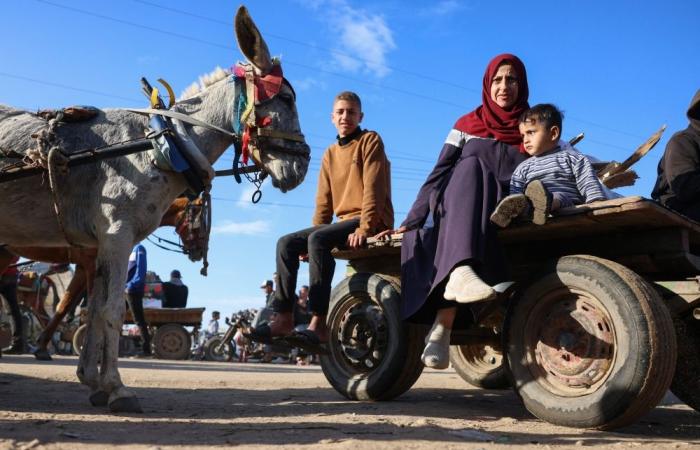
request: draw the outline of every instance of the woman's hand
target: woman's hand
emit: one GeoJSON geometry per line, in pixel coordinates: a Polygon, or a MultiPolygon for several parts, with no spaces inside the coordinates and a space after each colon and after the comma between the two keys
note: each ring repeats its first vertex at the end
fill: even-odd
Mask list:
{"type": "Polygon", "coordinates": [[[391,230],[386,230],[379,233],[373,237],[374,239],[379,240],[386,240],[390,239],[391,235],[396,234],[402,234],[409,230],[409,228],[405,226],[402,226],[397,229],[391,230]]]}

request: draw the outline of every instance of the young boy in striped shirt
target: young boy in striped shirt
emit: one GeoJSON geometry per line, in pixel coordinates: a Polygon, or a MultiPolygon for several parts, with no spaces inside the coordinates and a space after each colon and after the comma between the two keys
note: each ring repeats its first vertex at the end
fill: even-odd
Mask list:
{"type": "Polygon", "coordinates": [[[545,223],[550,212],[573,205],[607,199],[605,192],[588,159],[568,144],[560,140],[562,129],[562,114],[553,104],[539,104],[524,112],[520,119],[519,127],[525,150],[531,157],[520,164],[511,175],[510,194],[499,203],[491,217],[492,222],[501,227],[507,227],[515,217],[531,217],[534,223],[540,225],[545,223]]]}

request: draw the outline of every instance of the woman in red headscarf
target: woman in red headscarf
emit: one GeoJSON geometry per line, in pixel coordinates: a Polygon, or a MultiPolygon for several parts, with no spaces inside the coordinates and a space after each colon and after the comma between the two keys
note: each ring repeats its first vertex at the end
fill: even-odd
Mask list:
{"type": "Polygon", "coordinates": [[[436,165],[421,188],[407,217],[395,233],[405,233],[402,243],[402,312],[404,317],[417,322],[433,322],[433,327],[427,337],[422,359],[426,367],[448,368],[450,335],[458,305],[488,300],[496,296],[491,286],[503,280],[505,269],[495,230],[488,220],[497,204],[508,192],[512,171],[528,156],[521,151],[521,139],[518,128],[518,118],[529,107],[527,78],[524,64],[515,55],[503,54],[494,58],[488,65],[483,81],[482,105],[458,120],[448,135],[436,165]]]}

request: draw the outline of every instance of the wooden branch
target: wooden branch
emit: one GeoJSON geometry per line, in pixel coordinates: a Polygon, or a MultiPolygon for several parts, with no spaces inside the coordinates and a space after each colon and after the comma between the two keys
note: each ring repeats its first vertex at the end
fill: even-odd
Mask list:
{"type": "Polygon", "coordinates": [[[661,125],[663,126],[645,142],[641,145],[623,163],[612,166],[608,169],[607,166],[602,173],[599,173],[599,177],[604,183],[607,177],[608,178],[625,171],[645,155],[657,144],[666,128],[666,125],[661,125]]]}

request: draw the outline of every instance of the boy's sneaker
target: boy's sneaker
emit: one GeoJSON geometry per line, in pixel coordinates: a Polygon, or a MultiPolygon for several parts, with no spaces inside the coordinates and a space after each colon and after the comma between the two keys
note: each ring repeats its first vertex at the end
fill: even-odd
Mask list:
{"type": "Polygon", "coordinates": [[[548,191],[540,180],[534,180],[528,184],[525,190],[525,194],[531,203],[533,208],[533,215],[532,222],[538,225],[544,225],[546,222],[551,210],[553,198],[552,194],[548,191]]]}
{"type": "Polygon", "coordinates": [[[530,207],[529,201],[526,195],[522,194],[512,194],[504,198],[497,206],[490,218],[491,222],[502,228],[507,227],[513,219],[525,213],[530,207]]]}

